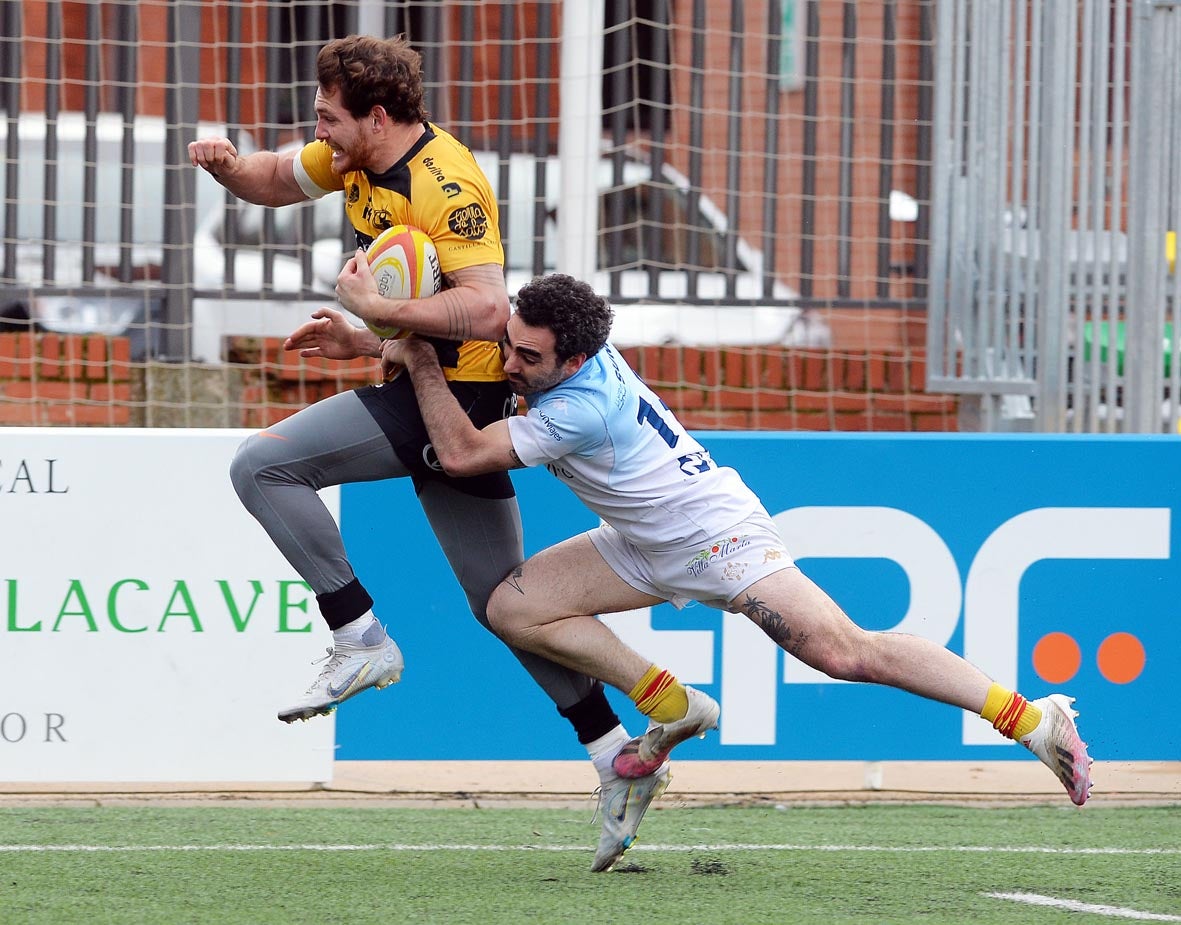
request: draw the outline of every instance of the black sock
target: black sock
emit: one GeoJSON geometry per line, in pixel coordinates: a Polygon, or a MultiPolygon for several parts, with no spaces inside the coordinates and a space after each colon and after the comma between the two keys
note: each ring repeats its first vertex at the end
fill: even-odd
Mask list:
{"type": "Polygon", "coordinates": [[[579,742],[585,745],[603,736],[621,723],[606,697],[602,682],[597,682],[591,693],[578,702],[564,709],[559,708],[559,714],[570,721],[576,732],[579,742]]]}

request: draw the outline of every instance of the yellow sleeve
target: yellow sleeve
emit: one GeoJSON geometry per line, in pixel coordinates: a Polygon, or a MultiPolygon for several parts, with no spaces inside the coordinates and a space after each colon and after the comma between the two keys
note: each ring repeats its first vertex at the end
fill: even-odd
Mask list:
{"type": "Polygon", "coordinates": [[[295,178],[306,195],[310,198],[317,199],[330,192],[344,190],[343,178],[332,171],[331,166],[332,151],[326,142],[316,140],[305,145],[297,155],[294,165],[295,178]]]}

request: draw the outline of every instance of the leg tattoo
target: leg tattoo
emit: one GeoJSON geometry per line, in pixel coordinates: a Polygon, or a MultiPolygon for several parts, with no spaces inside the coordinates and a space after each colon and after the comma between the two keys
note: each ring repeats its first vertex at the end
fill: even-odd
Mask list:
{"type": "Polygon", "coordinates": [[[787,652],[797,658],[801,658],[801,653],[809,638],[806,634],[792,631],[780,614],[762,602],[748,595],[740,608],[751,619],[778,645],[787,652]]]}
{"type": "Polygon", "coordinates": [[[523,566],[517,566],[504,578],[502,583],[506,584],[522,595],[525,593],[520,583],[520,579],[523,574],[523,566]]]}

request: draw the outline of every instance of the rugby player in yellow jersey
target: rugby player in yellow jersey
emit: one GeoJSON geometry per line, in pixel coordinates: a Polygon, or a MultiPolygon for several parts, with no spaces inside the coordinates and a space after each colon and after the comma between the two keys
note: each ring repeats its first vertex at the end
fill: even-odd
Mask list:
{"type": "MultiPolygon", "coordinates": [[[[468,148],[426,118],[419,56],[404,39],[351,36],[327,43],[317,55],[316,138],[297,152],[257,152],[241,157],[228,138],[203,138],[189,144],[189,159],[241,199],[271,207],[294,204],[341,189],[359,249],[392,224],[409,224],[430,234],[438,250],[446,288],[428,299],[394,300],[380,298],[364,257],[349,259],[338,279],[337,294],[343,306],[377,328],[400,327],[431,340],[450,389],[478,429],[512,414],[514,401],[497,346],[510,313],[495,196],[468,148]]],[[[434,456],[409,376],[397,376],[386,382],[329,397],[245,440],[231,464],[231,479],[241,500],[313,591],[334,640],[329,660],[303,696],[277,714],[285,723],[325,714],[356,693],[399,681],[404,656],[373,612],[373,601],[349,563],[338,527],[316,494],[320,488],[349,482],[408,477],[477,618],[487,627],[486,604],[497,583],[524,560],[520,517],[512,484],[504,470],[456,480],[445,473],[434,456]]],[[[637,781],[619,777],[611,763],[629,737],[607,700],[601,683],[533,654],[511,650],[573,726],[599,774],[605,822],[593,869],[608,870],[631,841],[648,805],[667,785],[667,763],[637,781]]],[[[322,308],[288,337],[286,346],[306,356],[345,359],[382,356],[382,341],[366,327],[356,327],[337,309],[322,308]]]]}

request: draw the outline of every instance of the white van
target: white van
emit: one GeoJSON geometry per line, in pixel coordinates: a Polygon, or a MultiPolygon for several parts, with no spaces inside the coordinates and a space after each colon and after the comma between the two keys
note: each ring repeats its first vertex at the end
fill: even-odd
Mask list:
{"type": "MultiPolygon", "coordinates": [[[[123,244],[121,213],[124,200],[133,204],[131,244],[138,248],[160,250],[164,243],[165,168],[166,123],[162,117],[138,116],[126,127],[121,113],[99,113],[89,127],[84,113],[68,111],[50,121],[43,112],[21,113],[16,122],[19,137],[17,182],[13,190],[6,189],[7,171],[0,171],[0,193],[4,200],[16,200],[16,228],[6,229],[6,210],[0,209],[0,238],[15,237],[20,243],[40,245],[45,239],[45,214],[48,208],[55,224],[52,244],[82,245],[87,164],[93,167],[93,193],[89,200],[95,210],[94,244],[104,247],[123,244]],[[87,160],[88,132],[92,132],[93,159],[87,160]],[[124,145],[130,145],[130,169],[125,169],[124,145]],[[51,160],[47,143],[51,141],[56,148],[51,160]]],[[[196,205],[199,216],[215,209],[224,192],[213,179],[202,172],[196,186],[196,205]]],[[[0,148],[7,148],[8,121],[0,117],[0,148]]],[[[201,132],[224,133],[224,126],[202,124],[201,132]]],[[[253,149],[249,139],[244,139],[248,150],[253,149]]]]}
{"type": "MultiPolygon", "coordinates": [[[[195,170],[188,162],[170,163],[166,156],[167,126],[162,117],[138,116],[126,126],[121,113],[100,113],[90,122],[81,112],[63,112],[50,121],[43,112],[25,112],[17,117],[18,151],[16,184],[9,190],[7,171],[0,169],[0,242],[15,242],[16,266],[0,280],[0,323],[6,316],[11,327],[32,322],[40,329],[68,333],[127,334],[131,339],[134,360],[152,353],[150,320],[159,320],[162,303],[159,281],[165,253],[165,193],[167,170],[194,175],[197,225],[224,214],[225,190],[204,171],[195,170]],[[83,279],[84,245],[93,245],[94,276],[83,279]],[[130,259],[132,282],[118,279],[123,258],[130,259]],[[85,236],[86,210],[93,211],[93,235],[85,236]],[[124,220],[130,220],[130,238],[124,234],[124,220]],[[10,217],[8,202],[16,204],[10,217]]],[[[194,239],[194,287],[221,289],[225,279],[225,254],[220,248],[203,247],[194,239]]],[[[295,293],[305,288],[298,261],[281,253],[273,258],[276,288],[295,293]]],[[[261,253],[245,250],[236,263],[242,268],[234,288],[248,290],[260,285],[253,267],[261,264],[261,253]]],[[[199,135],[225,135],[225,125],[199,123],[199,135]]],[[[235,142],[242,153],[256,149],[251,138],[242,132],[235,142]]],[[[0,117],[0,150],[7,150],[9,122],[0,117]]],[[[302,316],[303,307],[288,305],[280,324],[302,316]]]]}
{"type": "MultiPolygon", "coordinates": [[[[213,179],[187,162],[165,165],[166,124],[160,117],[138,117],[132,125],[134,169],[124,171],[124,124],[119,114],[104,113],[95,118],[95,262],[98,268],[119,266],[122,200],[134,201],[130,260],[144,280],[158,278],[165,247],[163,223],[166,170],[192,171],[196,176],[197,225],[193,242],[193,289],[207,295],[193,300],[192,359],[219,363],[226,335],[285,336],[322,300],[331,302],[337,273],[353,249],[339,193],[310,203],[271,210],[234,201],[233,284],[227,284],[226,193],[213,179]],[[250,293],[263,292],[265,280],[272,297],[252,299],[250,293]],[[233,296],[207,296],[230,290],[233,296]]],[[[616,185],[611,160],[599,163],[600,225],[606,227],[614,212],[621,213],[621,257],[615,271],[620,291],[612,340],[621,346],[652,344],[827,344],[829,330],[809,313],[792,306],[757,304],[762,295],[762,254],[740,237],[733,240],[733,266],[727,266],[730,231],[725,215],[707,197],[690,198],[688,181],[666,164],[656,182],[647,164],[628,159],[616,185]],[[687,264],[690,238],[696,238],[695,298],[711,304],[687,304],[691,271],[687,264]],[[727,278],[734,279],[737,298],[752,304],[726,304],[727,278]],[[660,202],[661,221],[649,221],[649,203],[660,202]]],[[[130,334],[136,359],[153,352],[149,339],[161,306],[159,287],[145,281],[142,297],[100,270],[92,283],[82,284],[81,263],[87,123],[81,113],[62,113],[56,121],[57,155],[46,162],[47,121],[42,113],[25,113],[18,118],[21,151],[17,189],[0,191],[16,201],[17,279],[0,280],[0,303],[5,290],[40,328],[59,332],[130,334]],[[47,170],[56,180],[53,199],[55,261],[48,279],[42,259],[47,170]]],[[[538,162],[533,155],[475,152],[495,190],[505,164],[510,188],[502,200],[507,285],[511,294],[533,276],[535,242],[542,244],[542,273],[556,269],[561,164],[555,156],[544,159],[544,227],[535,229],[538,162]]],[[[600,268],[591,282],[603,294],[611,292],[612,272],[600,268]]],[[[772,295],[776,302],[790,301],[796,293],[776,281],[772,295]]],[[[599,268],[613,264],[603,236],[599,256],[599,268]]],[[[226,134],[223,126],[201,124],[199,134],[226,134]]],[[[248,135],[235,142],[244,154],[255,149],[248,135]]],[[[5,143],[6,122],[0,118],[0,147],[5,143]]],[[[9,235],[0,209],[0,238],[9,235]]]]}
{"type": "MultiPolygon", "coordinates": [[[[617,211],[622,235],[617,277],[621,300],[616,302],[612,339],[619,346],[662,344],[711,345],[828,345],[831,332],[814,314],[789,305],[758,305],[763,296],[763,254],[739,236],[734,239],[733,266],[726,247],[732,235],[725,215],[706,197],[691,198],[688,180],[666,164],[659,183],[653,181],[649,165],[633,160],[624,161],[621,182],[615,185],[613,163],[601,160],[596,180],[600,193],[600,227],[607,227],[617,211]],[[695,300],[712,300],[712,304],[684,304],[689,294],[690,237],[696,248],[695,300]],[[737,299],[752,304],[727,304],[725,287],[732,276],[737,299]],[[661,221],[649,220],[649,206],[659,201],[661,221]]],[[[513,154],[503,160],[496,152],[476,151],[475,156],[501,201],[507,285],[511,295],[534,276],[534,245],[541,242],[542,273],[556,270],[560,211],[560,164],[556,157],[545,158],[543,228],[535,229],[538,163],[532,154],[513,154]],[[507,165],[508,196],[498,192],[502,163],[507,165]]],[[[341,265],[353,253],[339,194],[332,194],[307,205],[273,210],[270,246],[294,250],[303,239],[301,209],[313,208],[312,290],[331,294],[341,265]]],[[[194,304],[194,352],[208,358],[216,355],[222,337],[230,334],[283,335],[304,317],[292,319],[282,303],[256,303],[245,309],[213,299],[194,304]]],[[[237,236],[240,272],[258,281],[264,208],[250,205],[238,208],[237,236]]],[[[216,281],[222,261],[222,215],[212,212],[197,230],[197,285],[216,281]],[[212,271],[203,281],[202,268],[212,271]]],[[[606,236],[601,236],[597,271],[592,282],[598,292],[610,294],[613,262],[606,236]]],[[[799,294],[776,280],[771,294],[775,302],[789,302],[799,294]]]]}

